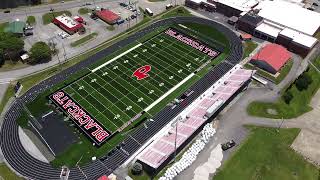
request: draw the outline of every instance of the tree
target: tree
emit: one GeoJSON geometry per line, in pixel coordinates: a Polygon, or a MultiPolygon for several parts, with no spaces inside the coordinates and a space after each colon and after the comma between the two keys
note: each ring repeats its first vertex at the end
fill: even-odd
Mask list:
{"type": "Polygon", "coordinates": [[[141,175],[142,173],[143,168],[141,164],[137,162],[135,162],[131,170],[132,174],[135,175],[141,175]]]}
{"type": "Polygon", "coordinates": [[[24,41],[21,39],[15,36],[11,33],[0,32],[0,51],[2,52],[3,56],[4,59],[17,60],[19,60],[19,53],[23,50],[24,46],[24,41]]]}
{"type": "Polygon", "coordinates": [[[310,83],[311,85],[312,81],[312,80],[310,76],[305,72],[306,73],[304,73],[297,79],[295,85],[296,83],[296,86],[299,91],[306,90],[308,87],[310,83]]]}
{"type": "Polygon", "coordinates": [[[31,0],[32,5],[36,5],[41,4],[41,0],[31,0]]]}
{"type": "Polygon", "coordinates": [[[5,61],[3,53],[3,50],[0,49],[0,68],[4,63],[5,61]]]}
{"type": "Polygon", "coordinates": [[[290,91],[286,91],[283,96],[284,97],[282,97],[285,103],[287,104],[291,103],[290,102],[293,98],[293,96],[291,92],[290,91]]]}
{"type": "Polygon", "coordinates": [[[36,43],[31,47],[30,52],[30,56],[29,63],[32,64],[44,63],[49,61],[51,60],[51,56],[52,52],[49,46],[44,42],[41,41],[36,43]]]}

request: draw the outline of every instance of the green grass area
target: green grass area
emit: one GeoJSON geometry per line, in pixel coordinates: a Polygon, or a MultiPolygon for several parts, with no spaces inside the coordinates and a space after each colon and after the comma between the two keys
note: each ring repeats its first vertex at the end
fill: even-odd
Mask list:
{"type": "Polygon", "coordinates": [[[6,105],[10,98],[14,96],[14,92],[13,87],[14,89],[14,84],[12,83],[10,83],[7,90],[6,91],[1,101],[0,106],[0,114],[4,109],[5,105],[6,105]]]}
{"type": "Polygon", "coordinates": [[[253,67],[255,66],[249,63],[245,64],[244,67],[248,69],[253,69],[257,70],[257,73],[261,76],[266,78],[270,80],[276,84],[279,84],[287,75],[290,71],[293,65],[293,60],[289,60],[280,70],[279,72],[280,74],[276,77],[265,71],[259,68],[253,67]]]}
{"type": "Polygon", "coordinates": [[[24,178],[19,177],[10,170],[4,163],[0,163],[0,179],[7,180],[21,180],[24,178]]]}
{"type": "Polygon", "coordinates": [[[140,175],[133,175],[130,169],[128,171],[128,175],[134,180],[150,180],[150,178],[147,173],[143,171],[144,172],[140,175]]]}
{"type": "Polygon", "coordinates": [[[105,28],[109,31],[114,31],[115,29],[114,25],[110,25],[105,28]]]}
{"type": "Polygon", "coordinates": [[[178,16],[192,16],[190,12],[186,9],[184,7],[180,6],[181,7],[176,8],[173,10],[172,10],[168,13],[162,16],[162,18],[166,18],[178,16]]]}
{"type": "Polygon", "coordinates": [[[42,16],[43,24],[45,25],[49,24],[53,21],[54,17],[61,16],[59,15],[66,14],[67,16],[71,16],[72,15],[70,11],[60,11],[56,12],[53,12],[47,13],[42,16]]]}
{"type": "Polygon", "coordinates": [[[88,13],[92,12],[92,10],[88,8],[80,8],[78,11],[79,14],[81,15],[88,14],[88,13]]]}
{"type": "Polygon", "coordinates": [[[320,42],[320,30],[315,36],[320,42]]]}
{"type": "Polygon", "coordinates": [[[230,46],[227,37],[217,30],[216,29],[208,28],[208,25],[193,23],[186,23],[182,25],[184,25],[187,27],[188,27],[189,32],[195,36],[199,36],[200,39],[204,39],[205,41],[208,39],[212,40],[210,41],[215,41],[226,48],[226,52],[229,52],[230,48],[228,47],[230,46]]]}
{"type": "Polygon", "coordinates": [[[3,32],[5,28],[9,23],[7,22],[3,23],[0,23],[0,32],[3,32]]]}
{"type": "Polygon", "coordinates": [[[258,44],[250,40],[251,41],[245,41],[244,44],[244,57],[242,58],[245,58],[249,56],[250,54],[251,53],[257,48],[258,44]]]}
{"type": "Polygon", "coordinates": [[[87,35],[80,39],[71,43],[71,45],[70,43],[71,47],[76,47],[81,45],[96,37],[96,36],[99,34],[95,32],[93,33],[92,33],[88,35],[87,35]]]}
{"type": "Polygon", "coordinates": [[[27,23],[31,25],[37,24],[36,23],[36,21],[35,16],[28,16],[27,19],[26,23],[27,23]]]}
{"type": "MultiPolygon", "coordinates": [[[[312,81],[306,90],[299,91],[296,86],[294,81],[290,86],[283,90],[282,95],[287,91],[293,95],[293,98],[288,105],[285,103],[282,97],[277,100],[276,102],[272,103],[259,102],[255,101],[250,104],[247,108],[248,114],[255,116],[280,119],[283,118],[288,119],[297,117],[313,109],[309,105],[309,104],[313,96],[318,90],[320,86],[320,74],[313,66],[309,66],[308,70],[305,73],[311,77],[312,81]]],[[[314,61],[314,65],[318,68],[320,68],[320,56],[314,61]]]]}
{"type": "Polygon", "coordinates": [[[167,1],[165,0],[148,0],[146,1],[153,2],[158,2],[167,1]]]}
{"type": "Polygon", "coordinates": [[[225,164],[222,167],[213,178],[215,180],[269,180],[309,180],[318,180],[319,176],[319,170],[315,166],[308,162],[300,155],[295,152],[290,146],[300,131],[299,129],[280,129],[278,132],[276,128],[257,127],[249,126],[250,134],[247,139],[225,164]]]}

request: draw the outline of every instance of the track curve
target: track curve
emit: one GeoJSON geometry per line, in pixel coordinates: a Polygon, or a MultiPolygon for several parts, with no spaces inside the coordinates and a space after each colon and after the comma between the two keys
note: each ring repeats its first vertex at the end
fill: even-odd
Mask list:
{"type": "MultiPolygon", "coordinates": [[[[69,76],[102,58],[110,54],[116,50],[140,38],[160,26],[172,23],[196,22],[196,23],[209,25],[221,32],[229,39],[230,53],[225,61],[216,66],[190,88],[196,92],[186,99],[190,103],[228,71],[237,63],[242,59],[243,51],[241,41],[233,31],[221,24],[210,20],[197,17],[176,17],[157,21],[122,41],[116,43],[81,62],[43,81],[30,89],[23,95],[15,100],[5,114],[0,134],[1,142],[1,149],[7,163],[16,171],[24,177],[28,179],[51,180],[59,179],[61,169],[54,168],[49,164],[38,160],[31,156],[23,147],[19,139],[17,119],[21,114],[23,107],[22,103],[27,103],[32,101],[42,92],[58,83],[63,81],[69,76]]],[[[140,127],[131,134],[131,137],[127,137],[123,142],[124,146],[120,149],[115,148],[112,154],[109,154],[80,168],[84,174],[77,168],[72,168],[70,172],[69,179],[73,180],[90,179],[95,179],[104,174],[109,174],[118,167],[146,141],[180,112],[185,108],[179,104],[175,109],[165,108],[154,116],[154,122],[147,122],[149,128],[140,127]],[[135,141],[131,138],[135,138],[135,141]]]]}

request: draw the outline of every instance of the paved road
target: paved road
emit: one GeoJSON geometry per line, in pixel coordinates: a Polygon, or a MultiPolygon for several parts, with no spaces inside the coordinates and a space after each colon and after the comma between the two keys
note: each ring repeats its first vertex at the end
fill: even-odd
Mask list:
{"type": "MultiPolygon", "coordinates": [[[[30,15],[40,13],[46,13],[51,11],[48,11],[52,8],[56,11],[66,10],[69,9],[77,7],[82,7],[85,3],[86,2],[79,0],[75,0],[77,1],[69,1],[64,3],[48,4],[46,4],[37,6],[19,7],[21,8],[12,9],[10,13],[3,13],[4,10],[0,12],[0,19],[3,20],[9,18],[13,15],[30,15]]],[[[121,0],[95,0],[95,5],[98,6],[102,3],[107,2],[114,2],[118,1],[119,2],[121,0]]],[[[90,5],[86,7],[94,7],[94,5],[90,5]]],[[[91,3],[93,2],[91,1],[90,1],[91,3]]]]}

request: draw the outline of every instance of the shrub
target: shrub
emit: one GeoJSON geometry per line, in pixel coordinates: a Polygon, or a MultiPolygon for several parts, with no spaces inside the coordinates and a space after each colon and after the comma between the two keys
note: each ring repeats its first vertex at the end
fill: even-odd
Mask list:
{"type": "Polygon", "coordinates": [[[135,175],[141,175],[142,173],[142,171],[143,169],[141,164],[137,162],[135,162],[131,170],[132,174],[135,175]]]}
{"type": "Polygon", "coordinates": [[[313,83],[312,82],[312,79],[311,78],[307,73],[303,73],[297,80],[295,84],[297,88],[299,91],[306,90],[308,88],[309,84],[313,83]]]}
{"type": "Polygon", "coordinates": [[[286,91],[283,95],[282,97],[285,103],[287,104],[291,103],[290,102],[293,98],[293,96],[291,92],[290,91],[286,91]]]}

